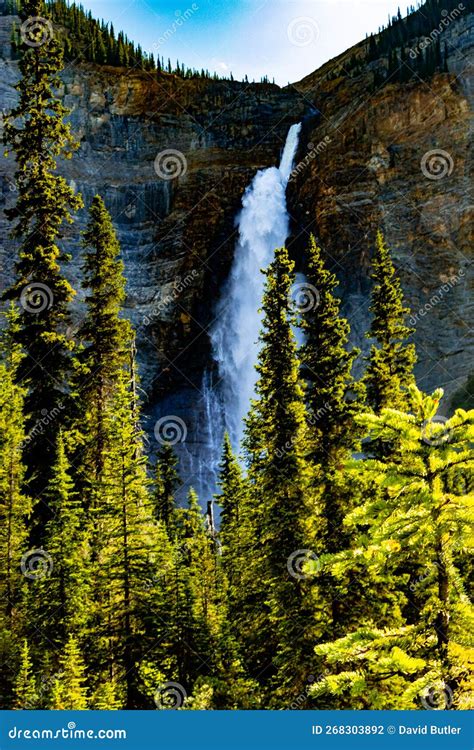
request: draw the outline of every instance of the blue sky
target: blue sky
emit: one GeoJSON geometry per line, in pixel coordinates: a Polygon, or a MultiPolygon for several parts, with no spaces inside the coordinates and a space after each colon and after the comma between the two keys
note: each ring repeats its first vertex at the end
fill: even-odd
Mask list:
{"type": "MultiPolygon", "coordinates": [[[[264,73],[281,85],[299,80],[328,60],[346,49],[386,22],[388,13],[395,14],[398,6],[396,0],[156,0],[83,0],[83,4],[97,17],[112,21],[116,29],[123,29],[131,39],[142,44],[145,50],[157,52],[173,61],[178,58],[190,67],[205,68],[223,73],[232,72],[235,78],[242,78],[247,73],[250,79],[259,80],[264,73]]],[[[401,9],[405,15],[405,4],[401,9]]]]}

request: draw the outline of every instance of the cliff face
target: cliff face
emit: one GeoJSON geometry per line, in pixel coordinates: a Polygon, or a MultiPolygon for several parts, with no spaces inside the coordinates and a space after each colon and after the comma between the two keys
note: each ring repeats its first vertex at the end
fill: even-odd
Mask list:
{"type": "MultiPolygon", "coordinates": [[[[472,15],[465,15],[446,29],[449,72],[426,82],[419,80],[372,90],[370,66],[354,78],[344,72],[344,62],[353,49],[297,84],[284,90],[272,85],[194,80],[85,65],[64,70],[62,92],[80,148],[73,160],[60,167],[89,203],[96,192],[102,193],[118,230],[128,279],[126,310],[135,326],[150,432],[158,416],[174,414],[186,421],[189,437],[186,450],[194,456],[203,438],[201,377],[211,355],[206,330],[212,320],[213,308],[231,264],[235,241],[235,220],[244,190],[257,170],[277,163],[290,125],[317,109],[321,113],[306,118],[298,156],[300,165],[287,190],[293,225],[291,248],[304,267],[303,250],[309,232],[315,232],[340,278],[345,310],[351,321],[354,339],[360,346],[368,321],[370,239],[378,225],[383,228],[401,274],[408,302],[417,316],[418,376],[424,389],[441,384],[451,393],[466,381],[470,364],[468,266],[472,244],[468,165],[470,79],[466,58],[473,48],[472,15]],[[163,152],[171,150],[175,179],[163,179],[163,152]],[[429,152],[441,149],[447,175],[440,178],[429,152]]],[[[14,84],[19,72],[9,56],[10,17],[0,18],[0,91],[2,111],[15,102],[14,84]]],[[[78,289],[80,276],[78,236],[87,216],[83,210],[65,240],[74,257],[68,272],[78,289]]],[[[7,224],[2,215],[0,257],[2,285],[11,277],[14,249],[6,238],[7,224]]],[[[2,167],[0,199],[6,207],[14,201],[13,166],[11,158],[2,167]]],[[[80,293],[75,308],[76,319],[81,316],[80,293]]],[[[191,457],[187,463],[190,482],[193,469],[191,457]]],[[[363,56],[363,44],[354,51],[363,56]]]]}
{"type": "MultiPolygon", "coordinates": [[[[148,427],[152,435],[156,418],[169,414],[180,416],[187,423],[190,447],[200,442],[199,414],[203,409],[201,390],[203,372],[210,359],[210,348],[206,330],[212,321],[213,307],[232,262],[235,238],[235,221],[244,191],[258,169],[278,164],[289,127],[303,117],[310,107],[296,90],[282,90],[274,85],[191,79],[113,68],[85,65],[65,68],[60,94],[71,112],[70,119],[80,148],[73,158],[60,167],[89,205],[96,192],[103,196],[117,228],[126,268],[127,284],[126,312],[136,327],[142,389],[147,397],[148,427]],[[167,167],[176,177],[168,180],[167,167]]],[[[10,109],[17,99],[13,86],[19,75],[16,62],[10,60],[10,31],[13,18],[3,16],[0,20],[0,89],[2,111],[10,109]]],[[[74,258],[66,271],[79,293],[75,305],[76,324],[82,312],[80,282],[80,231],[85,227],[86,212],[81,210],[73,226],[67,228],[65,241],[74,258]]],[[[2,211],[0,258],[2,287],[11,277],[15,251],[8,239],[8,226],[2,211]]],[[[13,178],[14,166],[12,158],[4,161],[0,183],[2,208],[12,205],[15,198],[13,178]]]]}
{"type": "Polygon", "coordinates": [[[472,369],[473,348],[470,291],[472,285],[473,209],[469,194],[472,153],[469,148],[472,137],[472,52],[474,41],[474,14],[465,14],[443,31],[442,41],[446,43],[449,73],[437,74],[426,82],[417,77],[406,83],[392,83],[373,88],[370,62],[355,78],[344,72],[348,60],[354,56],[363,57],[364,44],[358,45],[295,85],[298,90],[320,110],[320,116],[306,129],[299,156],[300,166],[288,189],[288,200],[294,223],[292,242],[295,254],[301,254],[308,231],[314,231],[340,280],[345,311],[352,323],[354,342],[360,344],[369,323],[368,306],[370,245],[367,240],[381,226],[394,257],[413,316],[418,353],[417,378],[426,390],[442,384],[448,397],[465,384],[472,369]]]}

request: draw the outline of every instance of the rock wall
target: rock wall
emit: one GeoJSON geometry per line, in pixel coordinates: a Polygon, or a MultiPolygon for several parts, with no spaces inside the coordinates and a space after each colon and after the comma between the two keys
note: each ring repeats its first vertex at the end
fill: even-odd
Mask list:
{"type": "MultiPolygon", "coordinates": [[[[153,425],[162,415],[176,415],[184,421],[189,435],[186,447],[191,460],[202,438],[202,377],[211,357],[207,329],[212,320],[213,307],[232,261],[235,237],[235,217],[239,210],[243,192],[257,170],[279,162],[289,126],[303,117],[309,106],[296,90],[283,90],[273,84],[246,84],[238,82],[180,79],[174,76],[87,65],[65,69],[60,94],[71,112],[70,121],[80,147],[72,160],[61,164],[61,170],[89,204],[96,193],[101,193],[112,216],[120,239],[127,275],[127,297],[125,310],[136,328],[138,354],[151,452],[158,447],[153,437],[153,425]],[[176,172],[176,179],[164,179],[167,164],[176,172]],[[166,152],[171,150],[171,161],[166,162],[166,152]]],[[[11,17],[0,17],[0,104],[2,111],[10,109],[16,100],[17,64],[9,58],[11,17]]],[[[74,257],[66,272],[79,292],[74,307],[75,325],[83,313],[80,285],[80,234],[87,218],[85,210],[78,213],[74,225],[66,229],[65,243],[74,257]]],[[[8,238],[8,225],[2,211],[0,218],[2,237],[0,248],[0,272],[3,287],[11,279],[15,248],[8,238]]],[[[3,209],[15,201],[12,158],[2,162],[0,203],[3,209]]],[[[187,460],[185,474],[195,472],[187,460]]]]}
{"type": "Polygon", "coordinates": [[[299,154],[300,169],[289,187],[289,204],[294,223],[292,251],[301,258],[309,231],[315,233],[341,283],[340,292],[344,300],[344,309],[351,322],[354,344],[364,344],[363,335],[368,326],[369,262],[376,228],[381,227],[394,256],[417,330],[414,337],[418,349],[417,380],[426,391],[440,385],[446,389],[445,410],[453,393],[463,387],[473,369],[472,253],[473,249],[473,208],[469,193],[472,176],[472,51],[474,44],[474,15],[466,13],[443,32],[442,43],[446,42],[449,74],[438,74],[426,82],[417,77],[407,83],[390,83],[374,90],[369,63],[363,73],[354,77],[344,71],[344,63],[353,55],[363,55],[364,43],[333,60],[295,86],[321,113],[306,129],[299,154]],[[341,74],[333,79],[334,70],[341,74]]]}
{"type": "MultiPolygon", "coordinates": [[[[370,66],[358,77],[344,71],[344,62],[353,49],[286,90],[269,84],[183,80],[170,76],[84,65],[66,68],[60,93],[71,112],[71,124],[81,147],[73,159],[60,167],[89,204],[95,193],[102,194],[117,226],[127,273],[126,311],[135,325],[151,452],[157,448],[152,431],[157,418],[171,414],[185,421],[188,438],[182,449],[185,484],[196,484],[196,456],[206,439],[202,376],[211,359],[207,332],[218,295],[231,265],[235,241],[235,220],[244,190],[257,170],[278,162],[290,124],[306,119],[298,157],[300,165],[287,190],[293,225],[291,249],[302,268],[308,233],[315,232],[340,280],[345,312],[351,320],[354,343],[361,344],[368,325],[369,262],[375,227],[383,228],[401,274],[408,302],[417,317],[418,375],[422,388],[444,385],[449,395],[465,383],[471,366],[469,267],[472,250],[472,208],[469,202],[469,160],[471,80],[466,60],[473,47],[472,15],[463,17],[445,31],[449,54],[449,74],[439,74],[427,83],[419,80],[372,90],[370,66]],[[427,152],[443,149],[447,175],[440,177],[430,157],[422,170],[421,163],[427,152]],[[175,179],[163,179],[163,151],[174,150],[175,179]],[[339,77],[327,78],[337,68],[339,77]]],[[[16,63],[10,59],[9,41],[12,18],[0,19],[0,107],[7,111],[15,101],[16,63]]],[[[74,257],[67,272],[77,289],[80,283],[79,240],[87,216],[82,210],[64,240],[74,257]]],[[[15,250],[7,238],[8,224],[1,213],[0,273],[3,286],[10,280],[15,250]]],[[[0,202],[6,207],[15,200],[12,159],[2,165],[0,202]]],[[[76,323],[82,313],[80,292],[74,310],[76,323]]],[[[363,55],[363,45],[357,45],[354,52],[363,55]]]]}

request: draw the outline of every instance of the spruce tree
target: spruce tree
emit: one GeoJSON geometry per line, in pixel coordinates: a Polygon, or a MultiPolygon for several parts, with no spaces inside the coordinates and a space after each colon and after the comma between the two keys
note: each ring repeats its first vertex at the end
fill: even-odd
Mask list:
{"type": "Polygon", "coordinates": [[[6,626],[11,630],[16,620],[15,613],[21,601],[20,595],[23,581],[20,565],[21,556],[27,548],[27,521],[32,507],[25,493],[24,482],[24,466],[22,460],[22,451],[25,440],[24,419],[23,413],[25,393],[25,388],[17,382],[17,374],[23,358],[20,346],[16,342],[19,314],[13,302],[5,314],[6,326],[0,336],[0,380],[2,384],[0,395],[0,599],[2,603],[1,611],[6,626]]]}
{"type": "Polygon", "coordinates": [[[92,551],[92,592],[96,605],[93,609],[88,663],[93,664],[97,682],[104,682],[105,677],[115,676],[124,681],[125,707],[134,708],[140,707],[139,664],[145,654],[150,655],[163,638],[163,625],[166,621],[160,580],[171,563],[171,553],[164,525],[154,522],[151,501],[148,495],[145,459],[137,448],[136,412],[135,395],[130,386],[130,371],[124,370],[115,384],[115,393],[106,412],[107,428],[109,438],[100,485],[91,512],[94,533],[91,539],[92,551]]]}
{"type": "Polygon", "coordinates": [[[219,644],[223,613],[221,583],[214,540],[207,527],[195,491],[191,489],[188,496],[187,507],[175,509],[175,552],[169,623],[170,654],[172,654],[176,679],[189,693],[198,674],[202,676],[215,674],[218,668],[220,655],[219,644]]]}
{"type": "Polygon", "coordinates": [[[229,436],[227,431],[224,436],[224,441],[221,461],[219,469],[219,485],[220,493],[216,497],[222,509],[221,516],[221,538],[225,537],[228,532],[230,535],[232,527],[238,527],[239,521],[239,512],[244,490],[243,472],[233,452],[229,436]]]}
{"type": "Polygon", "coordinates": [[[307,262],[306,276],[308,284],[313,291],[313,302],[301,316],[300,324],[305,335],[301,356],[304,377],[307,383],[306,396],[308,407],[308,416],[312,437],[310,449],[311,458],[318,463],[326,461],[333,451],[351,449],[358,443],[354,419],[359,407],[354,399],[356,387],[352,377],[352,367],[359,350],[349,350],[350,323],[340,316],[340,301],[333,293],[338,284],[335,274],[326,269],[321,252],[313,236],[311,236],[307,262]]]}
{"type": "Polygon", "coordinates": [[[33,582],[35,592],[33,605],[35,633],[45,634],[41,649],[44,654],[53,647],[52,658],[65,647],[69,636],[73,636],[78,639],[84,636],[90,604],[88,597],[89,589],[89,572],[86,518],[81,503],[81,499],[75,490],[71,476],[71,470],[65,449],[63,436],[60,432],[57,439],[57,451],[51,478],[45,493],[45,499],[52,511],[52,517],[47,524],[45,534],[45,547],[52,560],[52,569],[48,576],[33,582]]]}
{"type": "Polygon", "coordinates": [[[409,312],[403,303],[403,293],[388,249],[380,230],[376,238],[376,247],[372,265],[372,278],[374,282],[370,309],[373,319],[367,337],[376,341],[372,345],[364,382],[366,386],[368,403],[376,413],[385,407],[401,409],[407,407],[408,389],[414,382],[413,372],[416,356],[414,345],[407,343],[407,339],[413,331],[405,325],[405,319],[409,312]]]}
{"type": "MultiPolygon", "coordinates": [[[[56,171],[59,158],[70,157],[76,146],[65,118],[68,113],[54,91],[60,85],[58,74],[62,66],[62,52],[42,0],[24,0],[19,11],[24,30],[21,47],[20,67],[21,77],[16,86],[20,101],[7,118],[4,134],[5,142],[11,145],[16,158],[16,181],[18,192],[16,206],[8,212],[8,218],[14,222],[13,236],[20,241],[15,281],[8,293],[8,297],[21,301],[20,326],[15,340],[23,346],[25,355],[17,377],[28,390],[26,400],[27,430],[32,438],[25,447],[28,475],[33,494],[39,495],[46,485],[54,451],[55,435],[59,426],[65,379],[69,370],[71,343],[67,336],[68,305],[74,294],[73,289],[62,273],[61,264],[69,259],[59,245],[62,224],[72,221],[71,213],[82,205],[81,199],[56,171]],[[54,415],[46,429],[34,431],[46,414],[54,415]],[[38,17],[41,21],[29,26],[29,19],[38,17]]],[[[47,516],[45,506],[38,506],[40,516],[47,516]]]]}
{"type": "Polygon", "coordinates": [[[79,648],[76,640],[71,634],[66,643],[60,659],[60,673],[55,680],[51,692],[51,697],[50,708],[54,710],[84,710],[88,708],[87,692],[85,670],[85,665],[79,648]]]}
{"type": "Polygon", "coordinates": [[[218,482],[219,490],[216,500],[221,507],[220,528],[219,538],[221,545],[222,564],[224,569],[227,581],[227,609],[230,622],[234,622],[239,615],[240,610],[241,586],[241,572],[247,563],[243,548],[242,527],[242,514],[248,499],[248,488],[242,469],[233,452],[229,436],[226,432],[224,442],[218,482]]]}
{"type": "Polygon", "coordinates": [[[132,334],[130,324],[120,316],[122,304],[125,298],[125,284],[123,263],[119,258],[120,248],[110,216],[100,196],[95,196],[90,207],[90,219],[84,238],[85,253],[83,267],[83,286],[87,292],[86,299],[87,313],[77,335],[84,345],[77,357],[77,374],[75,380],[75,393],[77,408],[76,421],[80,435],[80,487],[84,488],[86,503],[91,503],[91,496],[97,488],[103,470],[108,437],[106,430],[106,411],[115,393],[116,381],[122,371],[129,363],[132,334]]]}
{"type": "Polygon", "coordinates": [[[30,709],[34,707],[37,699],[36,681],[32,672],[32,663],[28,643],[25,638],[22,645],[18,672],[14,687],[13,696],[13,709],[30,709]]]}
{"type": "Polygon", "coordinates": [[[472,523],[472,493],[464,486],[450,488],[447,480],[452,471],[472,469],[472,440],[474,433],[474,413],[460,409],[448,420],[438,420],[436,415],[442,390],[426,397],[412,385],[411,390],[413,414],[386,408],[380,415],[364,414],[359,421],[372,438],[386,440],[396,444],[397,450],[383,460],[377,458],[355,461],[349,466],[363,486],[379,485],[387,490],[382,501],[379,493],[368,493],[366,501],[348,515],[346,522],[350,527],[361,529],[357,547],[326,560],[336,575],[341,575],[354,557],[363,561],[368,570],[375,567],[385,571],[387,588],[397,588],[399,568],[410,570],[413,587],[420,589],[418,610],[411,623],[398,628],[381,629],[376,620],[334,642],[318,646],[315,650],[327,659],[328,675],[313,688],[313,694],[338,696],[339,708],[469,708],[468,688],[470,656],[468,635],[473,614],[456,561],[457,549],[465,550],[472,545],[470,530],[472,523]],[[425,563],[420,576],[420,555],[425,563]]]}
{"type": "Polygon", "coordinates": [[[155,512],[155,516],[157,520],[162,521],[170,534],[173,534],[173,526],[175,506],[175,495],[176,491],[180,485],[180,480],[177,468],[178,460],[171,444],[165,443],[159,451],[155,468],[154,492],[153,496],[155,512]]]}
{"type": "Polygon", "coordinates": [[[256,387],[256,397],[247,423],[245,444],[249,463],[250,499],[242,511],[248,568],[241,582],[246,598],[239,620],[239,628],[250,674],[259,677],[266,686],[272,685],[270,692],[274,700],[288,700],[301,693],[307,682],[314,656],[310,644],[313,637],[313,612],[307,605],[305,576],[299,574],[299,567],[306,552],[305,522],[312,507],[308,466],[305,456],[307,450],[306,419],[303,390],[299,378],[299,363],[292,327],[294,320],[290,299],[294,263],[289,260],[285,247],[275,251],[275,258],[265,273],[266,283],[262,306],[264,315],[257,369],[259,377],[256,387]]]}
{"type": "MultiPolygon", "coordinates": [[[[306,280],[309,304],[299,318],[304,334],[304,343],[301,350],[302,371],[306,384],[306,393],[309,445],[307,456],[312,465],[314,493],[318,500],[310,520],[311,532],[311,547],[318,556],[346,548],[351,543],[342,521],[357,500],[357,488],[350,481],[344,469],[345,464],[359,444],[360,430],[355,420],[363,394],[360,386],[355,384],[352,375],[352,365],[359,351],[349,349],[350,325],[340,314],[340,300],[333,295],[338,283],[335,275],[325,267],[321,251],[312,235],[307,255],[306,280]]],[[[358,581],[353,570],[345,581],[337,581],[330,573],[318,576],[316,595],[320,637],[326,638],[341,634],[361,611],[360,604],[366,589],[366,581],[358,581]]]]}

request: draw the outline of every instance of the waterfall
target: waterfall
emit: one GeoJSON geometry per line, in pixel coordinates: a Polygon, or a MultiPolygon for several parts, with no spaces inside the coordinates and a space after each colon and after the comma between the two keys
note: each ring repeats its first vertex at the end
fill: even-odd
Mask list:
{"type": "Polygon", "coordinates": [[[258,354],[258,337],[261,325],[260,309],[264,286],[264,277],[260,270],[267,267],[272,260],[275,248],[285,245],[289,230],[289,219],[286,206],[286,188],[293,166],[301,124],[294,124],[289,130],[279,167],[272,167],[258,172],[246,190],[242,202],[242,209],[237,218],[239,233],[232,269],[215,312],[215,319],[210,331],[213,354],[217,367],[217,375],[211,383],[207,372],[204,377],[203,392],[205,414],[213,421],[206,428],[208,453],[203,459],[212,486],[216,479],[224,429],[228,431],[235,451],[239,449],[243,433],[243,420],[248,412],[256,381],[255,366],[258,354]]]}

